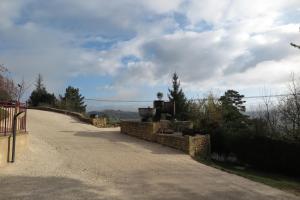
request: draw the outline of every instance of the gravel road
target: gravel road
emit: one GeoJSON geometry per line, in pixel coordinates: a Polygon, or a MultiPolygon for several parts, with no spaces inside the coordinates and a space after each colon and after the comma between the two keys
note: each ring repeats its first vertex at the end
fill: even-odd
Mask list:
{"type": "Polygon", "coordinates": [[[145,200],[149,199],[174,200],[190,199],[195,200],[228,200],[236,200],[287,199],[291,200],[300,198],[291,194],[212,168],[196,162],[188,156],[176,150],[156,144],[144,141],[119,133],[119,128],[101,129],[79,122],[75,119],[65,115],[49,112],[33,110],[28,111],[28,126],[30,134],[30,145],[28,151],[16,158],[16,162],[0,169],[0,200],[16,199],[41,200],[46,199],[53,200],[96,199],[112,199],[145,200]]]}

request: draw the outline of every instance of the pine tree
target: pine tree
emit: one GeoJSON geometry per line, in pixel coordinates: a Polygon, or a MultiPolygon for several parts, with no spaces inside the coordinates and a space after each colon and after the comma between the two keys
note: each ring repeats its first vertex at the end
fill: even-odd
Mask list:
{"type": "Polygon", "coordinates": [[[175,119],[182,120],[186,120],[187,118],[187,100],[184,93],[180,87],[180,82],[177,73],[175,73],[173,74],[172,83],[172,89],[169,89],[169,92],[168,97],[170,101],[175,103],[175,119]]]}
{"type": "Polygon", "coordinates": [[[36,90],[39,91],[43,90],[45,88],[42,82],[43,82],[43,79],[41,74],[38,74],[38,76],[36,80],[35,87],[36,85],[36,90]]]}
{"type": "Polygon", "coordinates": [[[79,89],[71,86],[69,86],[68,88],[67,86],[64,97],[61,97],[61,99],[63,106],[65,109],[77,112],[85,112],[86,110],[86,105],[84,105],[84,97],[79,93],[79,89]]]}
{"type": "Polygon", "coordinates": [[[29,104],[32,106],[38,106],[42,105],[53,106],[55,105],[56,99],[55,95],[53,94],[48,93],[42,82],[43,82],[43,79],[41,74],[39,74],[36,80],[35,86],[36,86],[35,90],[33,91],[32,92],[29,98],[29,104]]]}
{"type": "Polygon", "coordinates": [[[244,95],[240,95],[237,91],[233,90],[227,90],[224,95],[220,97],[219,101],[221,102],[222,112],[224,123],[223,125],[229,129],[233,129],[245,127],[247,119],[247,116],[242,113],[246,111],[244,104],[247,101],[243,101],[244,95]]]}
{"type": "Polygon", "coordinates": [[[220,97],[220,101],[221,101],[223,105],[232,106],[236,108],[238,110],[242,112],[245,112],[246,110],[244,103],[247,101],[242,100],[244,97],[244,95],[240,95],[239,92],[238,92],[234,90],[227,90],[224,95],[220,97]]]}

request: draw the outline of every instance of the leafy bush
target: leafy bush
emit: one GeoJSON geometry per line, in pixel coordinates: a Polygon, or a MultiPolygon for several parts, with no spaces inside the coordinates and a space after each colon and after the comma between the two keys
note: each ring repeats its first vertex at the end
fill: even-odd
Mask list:
{"type": "Polygon", "coordinates": [[[298,158],[300,154],[300,143],[293,141],[287,141],[280,139],[275,139],[260,135],[256,135],[251,133],[252,132],[228,133],[222,132],[222,130],[216,130],[211,136],[212,147],[212,151],[220,155],[228,156],[230,154],[234,154],[239,162],[252,166],[250,167],[261,169],[267,171],[279,172],[282,173],[296,176],[300,176],[300,161],[298,158]]]}
{"type": "MultiPolygon", "coordinates": [[[[300,176],[300,160],[298,158],[300,154],[300,136],[296,137],[292,133],[293,137],[288,137],[288,134],[278,134],[276,129],[271,129],[269,124],[274,121],[260,117],[251,119],[244,114],[245,109],[244,104],[246,102],[241,99],[244,97],[237,92],[229,89],[222,97],[217,100],[211,95],[203,101],[193,102],[189,102],[189,119],[193,121],[197,128],[211,135],[211,151],[227,158],[233,155],[237,158],[237,161],[241,164],[249,165],[254,168],[287,174],[300,176]]],[[[283,123],[281,124],[285,125],[288,123],[283,123]]]]}
{"type": "Polygon", "coordinates": [[[274,171],[300,176],[300,161],[298,158],[300,154],[300,143],[272,139],[265,137],[257,136],[250,138],[245,138],[238,140],[235,146],[234,150],[239,160],[261,169],[270,171],[274,171]]]}
{"type": "Polygon", "coordinates": [[[35,107],[38,106],[54,106],[56,101],[54,94],[51,94],[47,92],[45,88],[41,89],[43,90],[34,90],[31,94],[29,101],[29,103],[30,105],[35,107]]]}

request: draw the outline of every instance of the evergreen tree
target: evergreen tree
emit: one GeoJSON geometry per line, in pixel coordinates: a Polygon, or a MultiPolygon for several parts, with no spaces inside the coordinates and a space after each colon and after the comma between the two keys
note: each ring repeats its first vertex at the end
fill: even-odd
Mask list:
{"type": "Polygon", "coordinates": [[[43,81],[42,76],[43,75],[39,74],[37,79],[36,82],[35,86],[36,86],[35,90],[32,92],[30,97],[29,98],[29,104],[32,106],[38,106],[42,105],[53,106],[55,105],[56,99],[55,95],[53,94],[48,93],[42,82],[43,81]]]}
{"type": "Polygon", "coordinates": [[[244,105],[245,101],[243,100],[244,96],[245,95],[240,95],[237,91],[233,90],[227,90],[224,95],[220,97],[219,101],[221,102],[222,111],[223,119],[224,126],[231,129],[234,128],[240,128],[245,127],[246,122],[247,120],[247,116],[242,113],[246,111],[246,109],[244,105]]]}
{"type": "Polygon", "coordinates": [[[242,100],[244,97],[244,95],[240,95],[239,92],[238,92],[234,90],[227,90],[224,95],[220,97],[220,101],[221,101],[223,105],[230,106],[231,106],[238,110],[238,111],[245,112],[246,110],[244,104],[247,101],[242,100]]]}
{"type": "Polygon", "coordinates": [[[187,118],[187,100],[184,93],[180,87],[180,82],[177,73],[175,73],[173,74],[172,83],[172,89],[169,89],[169,92],[168,97],[170,101],[175,103],[175,118],[179,120],[186,120],[187,118]]]}
{"type": "Polygon", "coordinates": [[[35,84],[37,92],[38,91],[40,91],[44,89],[45,88],[42,82],[43,82],[43,79],[41,74],[38,74],[38,76],[35,84]]]}
{"type": "Polygon", "coordinates": [[[64,97],[61,97],[61,99],[63,106],[65,109],[77,112],[85,112],[86,110],[86,105],[84,105],[84,97],[79,93],[79,89],[71,86],[69,86],[66,90],[64,97]]]}

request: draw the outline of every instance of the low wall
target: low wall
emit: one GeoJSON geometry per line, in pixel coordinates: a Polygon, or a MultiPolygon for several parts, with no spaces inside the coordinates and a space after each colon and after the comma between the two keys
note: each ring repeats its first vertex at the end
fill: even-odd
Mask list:
{"type": "Polygon", "coordinates": [[[183,136],[179,133],[169,134],[162,134],[158,133],[161,128],[164,124],[160,124],[159,122],[150,122],[128,121],[121,121],[121,133],[126,134],[142,139],[149,141],[154,142],[170,147],[180,150],[192,156],[198,156],[202,158],[208,158],[210,155],[210,135],[183,136]]]}
{"type": "Polygon", "coordinates": [[[107,127],[107,119],[105,117],[102,117],[98,118],[92,118],[91,121],[92,125],[97,126],[95,127],[103,128],[107,127]]]}
{"type": "Polygon", "coordinates": [[[157,143],[170,147],[177,149],[189,154],[189,136],[182,136],[178,134],[157,134],[156,141],[157,143]]]}
{"type": "Polygon", "coordinates": [[[34,109],[38,110],[49,111],[63,114],[68,115],[74,117],[83,122],[90,124],[92,124],[91,119],[88,117],[87,117],[80,113],[70,111],[66,110],[59,109],[48,107],[28,107],[28,109],[34,109]]]}
{"type": "MultiPolygon", "coordinates": [[[[12,136],[1,136],[0,139],[0,167],[5,166],[8,162],[9,159],[11,159],[12,153],[11,155],[12,149],[12,136]]],[[[19,133],[21,134],[17,134],[16,143],[16,160],[18,155],[26,150],[28,146],[28,133],[19,133]]]]}
{"type": "Polygon", "coordinates": [[[208,134],[204,135],[197,135],[193,137],[189,136],[189,154],[194,157],[195,156],[202,158],[210,158],[211,149],[210,136],[211,135],[208,134]]]}
{"type": "Polygon", "coordinates": [[[123,133],[137,137],[148,141],[155,141],[156,139],[156,134],[160,127],[160,124],[157,122],[149,122],[131,121],[121,121],[121,133],[123,133]]]}

